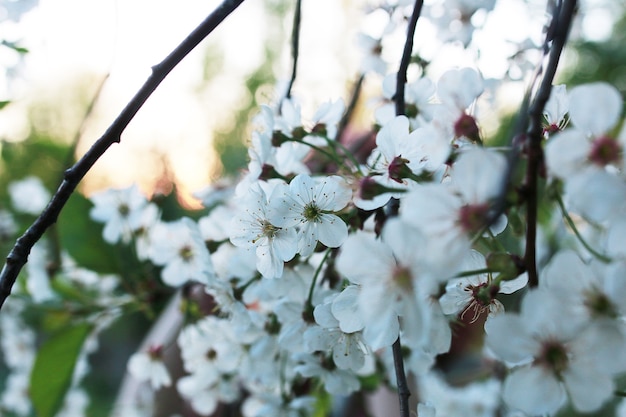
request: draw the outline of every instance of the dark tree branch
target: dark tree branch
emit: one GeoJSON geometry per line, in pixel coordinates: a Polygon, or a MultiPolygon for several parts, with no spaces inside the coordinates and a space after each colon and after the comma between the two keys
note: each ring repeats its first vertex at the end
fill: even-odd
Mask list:
{"type": "MultiPolygon", "coordinates": [[[[405,85],[407,81],[407,73],[410,62],[413,49],[413,41],[417,22],[420,16],[423,4],[423,0],[416,0],[414,6],[413,12],[408,24],[406,40],[396,79],[396,89],[394,98],[396,116],[405,115],[406,111],[405,106],[405,85]]],[[[410,412],[409,402],[410,392],[406,376],[402,354],[402,348],[400,337],[394,343],[392,348],[393,352],[394,364],[398,390],[400,413],[400,417],[410,417],[410,412]]],[[[399,199],[392,198],[385,208],[386,214],[390,217],[397,215],[399,208],[399,199]]]]}
{"type": "Polygon", "coordinates": [[[294,18],[292,30],[292,66],[292,72],[285,96],[287,99],[291,98],[291,91],[296,79],[297,73],[297,66],[299,54],[299,43],[301,20],[301,0],[297,0],[294,13],[294,18]]]}
{"type": "Polygon", "coordinates": [[[396,115],[405,115],[405,99],[404,97],[405,85],[407,81],[407,72],[411,57],[413,48],[413,40],[417,22],[421,13],[423,4],[423,0],[416,0],[413,12],[408,25],[407,36],[396,80],[396,91],[394,95],[396,115]]]}
{"type": "Polygon", "coordinates": [[[160,63],[152,67],[152,73],[141,88],[126,106],[104,134],[94,144],[77,163],[65,171],[64,178],[56,192],[42,213],[17,241],[7,257],[6,262],[0,274],[0,309],[10,293],[20,271],[27,261],[30,251],[34,245],[42,236],[46,229],[56,222],[60,212],[80,181],[97,161],[113,143],[120,142],[122,133],[138,111],[149,97],[177,64],[222,22],[225,18],[239,6],[245,0],[224,0],[207,18],[160,63]]]}
{"type": "Polygon", "coordinates": [[[543,163],[542,134],[542,123],[543,111],[551,93],[552,86],[562,51],[565,45],[576,9],[576,0],[562,0],[556,9],[553,17],[553,21],[547,33],[547,41],[552,40],[549,58],[541,83],[529,110],[529,126],[527,132],[528,154],[528,162],[526,174],[526,212],[527,216],[526,245],[524,259],[529,279],[529,286],[535,288],[538,284],[538,277],[536,261],[536,245],[538,198],[538,180],[540,168],[543,163]]]}
{"type": "Polygon", "coordinates": [[[341,141],[344,134],[345,130],[349,124],[359,99],[361,92],[364,79],[364,75],[360,75],[352,90],[350,100],[342,117],[338,125],[336,140],[341,141]]]}
{"type": "Polygon", "coordinates": [[[404,368],[404,363],[402,353],[402,346],[399,336],[392,346],[393,357],[398,391],[400,411],[400,417],[409,417],[410,415],[409,398],[411,394],[408,385],[404,368]]]}

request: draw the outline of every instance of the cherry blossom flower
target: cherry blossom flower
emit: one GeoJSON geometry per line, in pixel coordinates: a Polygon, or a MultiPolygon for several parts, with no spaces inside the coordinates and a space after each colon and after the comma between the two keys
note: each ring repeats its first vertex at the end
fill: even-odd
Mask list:
{"type": "Polygon", "coordinates": [[[595,326],[586,326],[572,314],[566,299],[544,289],[536,289],[526,294],[522,301],[521,312],[517,314],[507,313],[493,317],[487,329],[487,344],[497,356],[511,364],[518,364],[505,379],[503,389],[503,398],[508,405],[531,415],[553,414],[564,405],[568,396],[574,407],[581,412],[594,411],[613,395],[614,385],[611,369],[613,358],[603,349],[597,349],[597,341],[602,335],[595,326]]]}
{"type": "Polygon", "coordinates": [[[431,406],[436,411],[433,416],[438,415],[448,417],[492,417],[497,414],[500,405],[501,383],[494,379],[488,379],[484,381],[470,383],[461,387],[452,386],[446,382],[443,375],[431,372],[420,377],[418,382],[420,400],[431,406]]]}
{"type": "Polygon", "coordinates": [[[143,210],[148,204],[146,197],[142,194],[137,185],[134,184],[126,189],[111,189],[99,192],[91,196],[91,200],[95,205],[90,211],[91,218],[99,222],[106,223],[103,232],[103,237],[106,242],[113,244],[121,241],[128,244],[134,231],[140,227],[140,220],[143,214],[143,210]]]}
{"type": "Polygon", "coordinates": [[[178,286],[190,281],[196,281],[206,284],[215,276],[209,253],[202,238],[197,224],[189,218],[183,218],[177,221],[168,223],[160,223],[152,230],[152,245],[150,249],[150,259],[157,265],[165,266],[160,274],[164,283],[171,286],[178,286]]]}
{"type": "Polygon", "coordinates": [[[305,136],[303,140],[314,145],[321,146],[327,145],[326,139],[335,141],[337,133],[337,126],[343,115],[345,108],[345,103],[341,99],[335,101],[322,103],[315,113],[312,119],[312,126],[309,134],[305,136]]]}
{"type": "Polygon", "coordinates": [[[17,211],[33,215],[39,215],[44,209],[48,203],[51,197],[50,193],[45,187],[42,182],[38,177],[31,176],[21,180],[11,182],[8,187],[10,197],[13,206],[17,211]]]}
{"type": "Polygon", "coordinates": [[[193,374],[182,377],[177,381],[176,386],[177,390],[184,399],[188,401],[194,411],[201,415],[209,415],[215,411],[220,402],[232,402],[238,399],[239,395],[239,388],[235,378],[224,378],[214,381],[204,379],[202,375],[197,374],[193,374]]]}
{"type": "Polygon", "coordinates": [[[163,387],[167,387],[171,385],[172,381],[168,371],[162,359],[162,346],[153,346],[145,352],[138,352],[132,355],[127,365],[129,373],[140,382],[149,381],[152,389],[157,390],[163,387]]]}
{"type": "MultiPolygon", "coordinates": [[[[373,235],[362,232],[355,233],[346,240],[336,261],[337,270],[354,284],[359,285],[358,298],[359,308],[357,314],[362,317],[364,341],[374,350],[391,345],[398,337],[400,329],[400,317],[406,320],[404,328],[406,339],[415,345],[422,343],[427,332],[429,319],[425,299],[437,282],[429,275],[430,271],[424,269],[420,254],[415,252],[415,248],[423,248],[425,241],[418,231],[396,220],[387,223],[383,231],[382,240],[375,239],[373,235]]],[[[340,315],[340,324],[349,329],[358,329],[359,319],[346,320],[346,314],[355,308],[349,308],[345,314],[340,315]]]]}
{"type": "MultiPolygon", "coordinates": [[[[439,300],[444,314],[459,314],[462,319],[466,313],[470,313],[472,322],[478,319],[484,312],[488,312],[488,319],[499,313],[504,311],[504,307],[500,301],[495,298],[498,293],[510,294],[526,286],[529,277],[525,273],[512,280],[496,281],[487,273],[448,280],[446,291],[439,300]]],[[[460,269],[465,270],[478,270],[486,268],[486,263],[483,255],[473,249],[460,269]]]]}
{"type": "Polygon", "coordinates": [[[330,296],[323,304],[319,304],[315,307],[314,312],[315,321],[320,326],[314,326],[307,329],[304,335],[304,339],[308,345],[311,352],[319,351],[326,352],[331,352],[334,364],[341,369],[351,370],[356,372],[363,368],[368,351],[359,332],[345,333],[339,328],[339,322],[333,315],[331,311],[332,302],[334,297],[330,296]]]}
{"type": "Polygon", "coordinates": [[[448,157],[450,152],[450,146],[445,140],[437,142],[442,137],[433,130],[428,128],[421,128],[409,133],[409,122],[406,116],[398,116],[386,124],[378,133],[376,139],[376,147],[367,161],[373,173],[380,176],[375,178],[380,180],[382,184],[391,187],[405,188],[408,184],[407,179],[414,179],[424,170],[434,171],[442,165],[448,157]]]}
{"type": "Polygon", "coordinates": [[[438,270],[440,275],[449,277],[458,272],[460,265],[467,255],[471,245],[471,241],[477,233],[482,233],[491,208],[490,203],[500,192],[502,178],[506,168],[506,159],[500,154],[481,148],[472,148],[463,152],[453,167],[451,174],[451,182],[447,184],[428,184],[416,186],[401,199],[400,214],[402,219],[421,230],[428,239],[427,249],[429,254],[425,257],[431,261],[431,267],[438,270]]]}
{"type": "Polygon", "coordinates": [[[552,134],[564,129],[568,121],[565,117],[569,110],[569,98],[564,84],[552,86],[550,97],[544,108],[543,113],[546,119],[547,125],[544,129],[545,133],[552,134]]]}
{"type": "Polygon", "coordinates": [[[570,250],[558,252],[551,260],[542,273],[540,284],[548,290],[559,294],[568,301],[571,314],[576,315],[576,319],[584,321],[595,327],[602,344],[595,348],[598,352],[602,351],[612,358],[608,372],[619,372],[626,371],[626,353],[623,348],[626,344],[626,328],[622,319],[626,313],[626,308],[623,301],[626,296],[626,286],[623,279],[626,268],[623,263],[615,263],[609,266],[593,260],[588,263],[584,263],[577,254],[570,250]]]}
{"type": "MultiPolygon", "coordinates": [[[[266,194],[259,183],[252,185],[246,198],[242,199],[241,203],[243,209],[232,219],[230,241],[236,246],[255,250],[257,260],[256,264],[259,271],[265,278],[276,278],[283,275],[284,262],[291,260],[295,256],[297,248],[296,230],[292,227],[278,227],[271,217],[272,213],[266,194]]],[[[282,190],[275,187],[271,194],[273,198],[277,199],[282,190]]]]}
{"type": "Polygon", "coordinates": [[[621,179],[615,178],[615,170],[624,168],[626,132],[622,132],[617,138],[611,136],[610,130],[617,124],[622,108],[622,99],[619,93],[614,87],[602,82],[583,85],[573,88],[569,95],[569,111],[571,123],[574,127],[554,135],[546,145],[545,154],[548,170],[554,176],[566,182],[566,198],[572,209],[593,222],[600,223],[616,213],[626,205],[626,187],[621,179]]]}
{"type": "MultiPolygon", "coordinates": [[[[407,108],[407,116],[413,129],[425,125],[432,119],[434,110],[437,105],[433,101],[436,89],[434,82],[430,78],[422,77],[405,85],[405,104],[407,108]]],[[[393,97],[396,92],[397,77],[393,74],[389,74],[384,79],[382,85],[383,93],[386,103],[377,108],[375,112],[375,116],[378,124],[384,126],[396,117],[395,108],[395,103],[393,103],[393,97]]]]}
{"type": "Polygon", "coordinates": [[[272,195],[269,203],[271,210],[269,216],[271,224],[283,228],[288,228],[298,227],[298,252],[303,256],[310,256],[315,249],[317,241],[329,247],[339,247],[347,237],[348,231],[346,223],[334,213],[344,208],[351,199],[351,192],[346,183],[341,177],[335,176],[326,177],[318,181],[307,175],[302,174],[295,177],[288,186],[279,184],[272,195]]]}
{"type": "Polygon", "coordinates": [[[469,68],[463,68],[461,69],[454,69],[446,71],[440,78],[437,84],[437,96],[442,104],[435,109],[433,120],[433,124],[443,131],[446,136],[460,138],[466,138],[473,142],[480,142],[480,136],[478,127],[475,118],[466,111],[482,93],[484,89],[482,76],[476,70],[469,68]]]}
{"type": "Polygon", "coordinates": [[[346,370],[337,368],[332,369],[321,362],[324,360],[314,355],[301,353],[296,355],[297,364],[294,370],[298,373],[305,377],[319,378],[324,385],[325,390],[339,395],[347,395],[358,390],[360,386],[359,380],[355,374],[346,370]]]}

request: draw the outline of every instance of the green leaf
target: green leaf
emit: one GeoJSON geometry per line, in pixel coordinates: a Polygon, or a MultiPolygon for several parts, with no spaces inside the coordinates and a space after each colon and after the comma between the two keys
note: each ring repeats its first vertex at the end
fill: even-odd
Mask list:
{"type": "Polygon", "coordinates": [[[19,46],[17,43],[4,40],[0,43],[1,44],[21,54],[25,54],[29,52],[27,48],[19,46]]]}
{"type": "Polygon", "coordinates": [[[106,243],[102,237],[103,225],[94,221],[88,216],[93,205],[90,200],[78,193],[74,193],[70,198],[59,216],[57,223],[60,246],[69,253],[72,258],[81,266],[99,273],[114,273],[118,271],[118,255],[116,248],[106,243]]]}
{"type": "Polygon", "coordinates": [[[10,102],[11,101],[5,100],[4,101],[0,101],[0,109],[1,109],[7,106],[10,102]]]}
{"type": "Polygon", "coordinates": [[[87,323],[82,323],[64,329],[54,335],[43,344],[38,352],[30,379],[30,396],[38,417],[54,417],[61,407],[67,391],[70,387],[77,359],[85,340],[93,327],[87,323]]]}

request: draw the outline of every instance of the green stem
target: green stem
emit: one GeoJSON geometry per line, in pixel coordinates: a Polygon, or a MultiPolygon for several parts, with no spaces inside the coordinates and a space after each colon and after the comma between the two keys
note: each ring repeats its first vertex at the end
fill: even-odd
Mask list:
{"type": "MultiPolygon", "coordinates": [[[[332,140],[325,138],[330,146],[334,148],[338,148],[341,150],[342,155],[346,156],[352,163],[356,171],[361,175],[363,174],[360,168],[360,165],[356,159],[353,153],[348,150],[344,145],[336,140],[332,140]]],[[[335,153],[337,154],[336,149],[335,149],[335,153]]]]}
{"type": "Polygon", "coordinates": [[[313,308],[313,304],[312,301],[314,289],[318,278],[322,268],[331,252],[331,248],[327,249],[314,274],[307,299],[307,305],[306,309],[308,310],[313,308]]]}
{"type": "Polygon", "coordinates": [[[555,192],[555,198],[563,216],[566,223],[572,230],[579,241],[584,247],[588,251],[595,257],[599,260],[604,263],[608,263],[612,262],[612,258],[605,255],[601,254],[591,247],[585,240],[578,230],[573,219],[569,215],[559,194],[555,192]]]}
{"type": "Polygon", "coordinates": [[[343,162],[336,153],[331,153],[316,145],[314,145],[303,140],[294,138],[290,138],[287,140],[294,142],[302,144],[308,146],[313,149],[325,155],[339,165],[343,165],[343,162]]]}
{"type": "Polygon", "coordinates": [[[489,268],[480,268],[482,269],[470,270],[461,272],[454,276],[454,278],[459,278],[472,276],[490,273],[497,272],[489,268]]]}

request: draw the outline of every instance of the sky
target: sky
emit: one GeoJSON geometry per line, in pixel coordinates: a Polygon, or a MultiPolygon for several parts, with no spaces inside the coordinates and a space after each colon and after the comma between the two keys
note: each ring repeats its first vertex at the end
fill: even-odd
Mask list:
{"type": "MultiPolygon", "coordinates": [[[[18,141],[25,136],[29,106],[42,106],[49,116],[39,122],[70,138],[83,120],[84,105],[92,99],[101,83],[104,87],[87,122],[77,151],[79,156],[100,136],[149,75],[151,66],[159,62],[199,23],[221,2],[216,0],[179,0],[175,4],[161,0],[40,0],[39,5],[24,15],[19,24],[3,24],[3,36],[17,36],[30,51],[20,73],[6,94],[20,98],[0,113],[0,137],[18,141]]],[[[246,93],[242,80],[262,62],[264,40],[272,37],[282,39],[274,46],[282,51],[274,67],[278,78],[286,78],[290,72],[289,41],[291,14],[280,21],[268,21],[261,0],[250,0],[243,3],[197,50],[193,52],[171,73],[130,124],[118,145],[113,145],[84,181],[83,189],[89,193],[106,186],[126,186],[136,181],[148,192],[162,173],[157,167],[159,161],[166,159],[172,172],[188,193],[206,186],[219,175],[216,155],[211,147],[212,131],[224,123],[246,93]],[[223,55],[223,69],[208,82],[203,79],[203,62],[208,47],[220,49],[223,55]]],[[[363,21],[357,16],[359,0],[304,0],[303,5],[302,37],[297,92],[307,93],[302,113],[312,114],[316,104],[341,96],[357,70],[358,56],[354,38],[359,25],[374,33],[383,30],[375,15],[363,21]]],[[[497,77],[505,70],[503,58],[529,31],[540,37],[544,1],[532,0],[534,13],[528,14],[519,0],[502,1],[475,36],[491,45],[481,52],[478,64],[485,77],[497,77]]],[[[436,56],[441,64],[432,71],[441,73],[450,66],[472,65],[477,59],[476,51],[461,53],[455,48],[433,50],[430,40],[436,30],[424,20],[418,23],[415,48],[424,54],[436,56]]],[[[592,39],[603,39],[610,29],[611,12],[602,6],[603,0],[583,1],[582,13],[585,17],[576,29],[592,39]]],[[[401,32],[389,53],[399,55],[403,43],[401,32]]]]}

